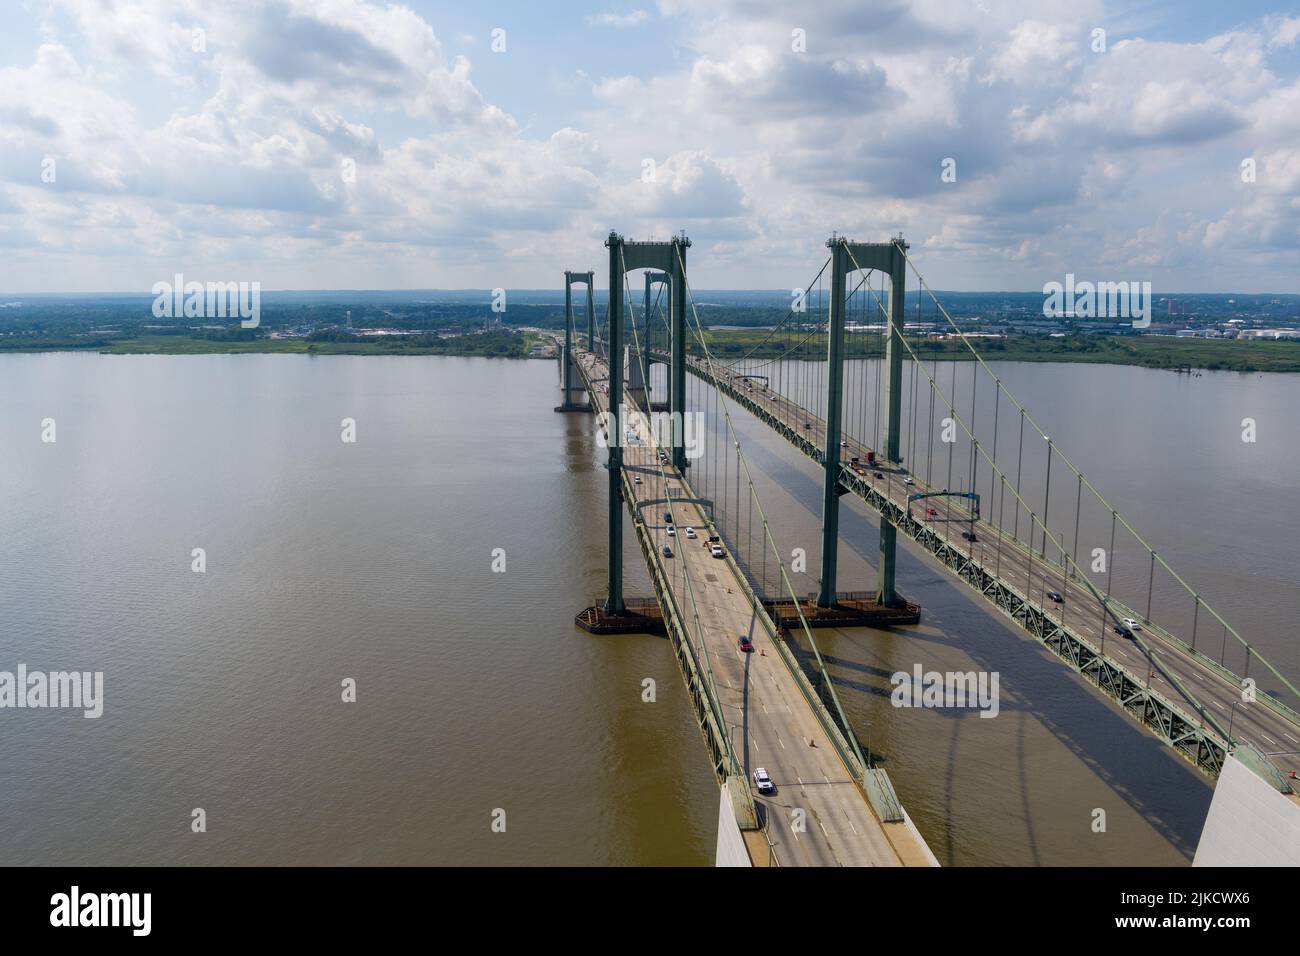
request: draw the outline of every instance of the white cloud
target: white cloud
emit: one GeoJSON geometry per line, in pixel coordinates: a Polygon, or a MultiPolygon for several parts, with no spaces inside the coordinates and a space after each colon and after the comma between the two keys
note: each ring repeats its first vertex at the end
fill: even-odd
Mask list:
{"type": "MultiPolygon", "coordinates": [[[[1300,17],[1273,17],[1191,41],[1122,34],[1096,0],[988,3],[833,0],[794,9],[776,0],[662,0],[656,20],[677,58],[565,61],[553,87],[582,107],[548,128],[496,77],[497,101],[473,79],[498,65],[447,53],[436,22],[380,0],[49,0],[41,20],[43,43],[0,69],[0,288],[42,281],[131,288],[176,260],[266,268],[285,285],[390,285],[545,284],[560,270],[600,255],[600,237],[612,227],[631,236],[688,227],[696,241],[692,265],[716,284],[798,285],[833,228],[869,239],[905,229],[936,284],[1036,288],[1045,274],[1133,262],[1173,289],[1199,281],[1225,249],[1264,287],[1279,288],[1300,264],[1300,82],[1288,57],[1300,35],[1300,17]],[[1092,52],[1090,31],[1098,23],[1113,26],[1106,53],[1092,52]],[[1240,183],[1239,161],[1256,157],[1258,182],[1240,183]],[[40,181],[46,155],[59,164],[56,183],[40,181]],[[944,158],[956,160],[957,182],[939,179],[944,158]],[[640,179],[645,158],[657,160],[653,183],[640,179]],[[343,160],[356,164],[356,182],[341,177],[343,160]],[[805,52],[791,46],[794,29],[804,30],[805,52]]],[[[595,29],[643,24],[651,15],[637,8],[593,15],[595,29]]],[[[468,35],[455,39],[466,50],[484,47],[468,35]]]]}
{"type": "Polygon", "coordinates": [[[638,26],[649,20],[649,15],[645,10],[636,9],[624,14],[606,12],[588,17],[588,23],[593,25],[623,28],[638,26]]]}

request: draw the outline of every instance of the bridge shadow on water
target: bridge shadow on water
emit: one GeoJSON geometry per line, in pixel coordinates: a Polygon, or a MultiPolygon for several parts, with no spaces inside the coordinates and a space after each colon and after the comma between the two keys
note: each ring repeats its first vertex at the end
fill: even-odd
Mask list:
{"type": "MultiPolygon", "coordinates": [[[[978,669],[1000,674],[1000,716],[1018,714],[1036,721],[1189,861],[1193,855],[1212,795],[1212,781],[1130,718],[1058,658],[900,534],[898,577],[901,592],[922,606],[922,626],[880,630],[855,629],[833,632],[835,643],[846,641],[870,658],[888,633],[931,652],[924,656],[951,660],[954,650],[969,657],[978,669]]],[[[889,698],[893,688],[888,679],[895,671],[838,655],[823,655],[849,715],[865,712],[871,699],[889,698]]],[[[749,463],[763,470],[821,527],[821,481],[755,441],[745,443],[749,463]]],[[[846,496],[840,507],[841,542],[874,569],[878,558],[878,518],[861,513],[846,496]]],[[[947,825],[948,859],[952,860],[953,795],[963,782],[957,779],[963,751],[963,722],[973,717],[967,709],[936,709],[929,712],[952,721],[946,766],[944,814],[947,825]]],[[[1026,750],[1027,732],[1023,725],[1016,733],[1020,789],[1031,855],[1040,861],[1033,826],[1026,750]]],[[[797,656],[810,675],[816,667],[810,650],[801,646],[797,656]]],[[[823,648],[832,641],[818,639],[823,648]]]]}

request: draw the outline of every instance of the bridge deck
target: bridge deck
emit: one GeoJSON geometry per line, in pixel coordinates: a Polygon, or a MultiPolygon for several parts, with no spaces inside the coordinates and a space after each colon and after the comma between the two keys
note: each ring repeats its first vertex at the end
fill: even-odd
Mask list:
{"type": "MultiPolygon", "coordinates": [[[[1003,533],[1000,547],[997,527],[983,520],[971,524],[971,515],[951,498],[932,498],[912,503],[912,513],[932,526],[941,537],[953,539],[968,555],[1046,611],[1049,617],[1101,648],[1105,655],[1151,683],[1152,689],[1195,716],[1195,706],[1169,678],[1174,677],[1207,706],[1223,728],[1231,724],[1234,738],[1263,750],[1283,773],[1300,769],[1300,724],[1265,703],[1241,704],[1241,688],[1232,678],[1189,653],[1184,646],[1148,628],[1141,635],[1156,651],[1160,663],[1154,663],[1136,643],[1112,633],[1110,622],[1103,624],[1101,604],[1083,583],[1065,577],[1059,564],[1047,562],[1003,533]],[[1059,604],[1045,597],[1050,590],[1060,593],[1064,600],[1059,604]],[[975,543],[962,538],[962,531],[974,531],[975,543]],[[925,506],[933,507],[938,514],[926,516],[925,506]]],[[[741,401],[769,414],[792,430],[795,444],[820,462],[825,433],[824,421],[793,401],[757,384],[750,389],[743,374],[722,372],[731,377],[723,384],[741,401]]],[[[891,501],[906,510],[909,494],[942,490],[886,464],[875,467],[865,464],[869,447],[847,436],[840,455],[847,471],[851,457],[860,457],[863,471],[858,474],[891,501]],[[909,476],[915,484],[904,483],[909,476]]],[[[701,360],[692,358],[687,361],[692,373],[709,380],[701,360]]]]}
{"type": "MultiPolygon", "coordinates": [[[[643,518],[657,547],[655,557],[672,583],[678,604],[690,617],[692,604],[686,592],[685,575],[689,577],[704,638],[704,651],[711,667],[732,745],[748,779],[759,765],[767,769],[777,788],[774,795],[754,795],[774,861],[779,865],[932,865],[928,850],[909,823],[882,823],[836,750],[753,609],[745,584],[728,561],[714,559],[706,546],[707,524],[699,506],[678,504],[672,510],[678,532],[668,536],[664,505],[648,506],[639,512],[631,501],[629,507],[643,518]],[[743,633],[755,644],[752,654],[740,651],[737,640],[743,633]],[[794,809],[805,810],[804,832],[796,832],[794,809]],[[687,527],[695,528],[700,536],[692,541],[683,534],[687,527]],[[674,558],[663,558],[662,547],[671,546],[674,558]]],[[[624,469],[642,480],[633,486],[640,501],[666,497],[665,483],[675,487],[674,497],[690,497],[689,485],[668,465],[661,472],[655,451],[647,444],[624,447],[624,469]]],[[[589,352],[578,353],[584,377],[592,384],[591,401],[601,412],[608,407],[604,363],[589,352]]],[[[651,433],[645,416],[625,399],[642,442],[651,433]]]]}

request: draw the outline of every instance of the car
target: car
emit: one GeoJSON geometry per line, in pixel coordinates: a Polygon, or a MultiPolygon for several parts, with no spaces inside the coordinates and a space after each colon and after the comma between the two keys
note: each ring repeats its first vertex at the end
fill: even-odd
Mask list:
{"type": "Polygon", "coordinates": [[[637,476],[634,476],[634,483],[636,484],[640,484],[642,483],[642,479],[639,475],[635,475],[637,476]]]}
{"type": "Polygon", "coordinates": [[[927,516],[933,517],[937,515],[937,511],[932,507],[926,507],[925,511],[927,516]]]}
{"type": "Polygon", "coordinates": [[[697,537],[696,533],[692,527],[687,527],[685,530],[685,536],[689,539],[694,539],[697,537]]]}
{"type": "Polygon", "coordinates": [[[670,524],[666,528],[666,532],[668,536],[675,536],[676,532],[674,526],[670,524]]]}
{"type": "Polygon", "coordinates": [[[976,542],[979,540],[974,532],[966,531],[962,533],[962,538],[968,541],[972,542],[976,542]]]}
{"type": "Polygon", "coordinates": [[[905,485],[914,485],[915,483],[914,478],[910,477],[905,477],[903,481],[905,485]]]}
{"type": "Polygon", "coordinates": [[[663,515],[664,522],[667,524],[673,524],[673,518],[670,512],[665,512],[663,515]]]}
{"type": "Polygon", "coordinates": [[[1133,636],[1132,632],[1121,624],[1116,624],[1113,628],[1113,632],[1122,637],[1132,639],[1133,636]]]}
{"type": "Polygon", "coordinates": [[[725,558],[725,553],[721,546],[715,544],[711,548],[711,555],[715,558],[725,558]]]}
{"type": "Polygon", "coordinates": [[[1122,622],[1125,627],[1130,631],[1137,632],[1142,630],[1140,623],[1134,619],[1130,618],[1125,618],[1122,622]]]}
{"type": "Polygon", "coordinates": [[[848,447],[848,443],[847,440],[842,440],[840,444],[841,444],[841,447],[846,448],[848,447]]]}
{"type": "Polygon", "coordinates": [[[752,642],[748,636],[742,634],[739,636],[738,645],[742,652],[749,653],[753,651],[753,646],[752,642]]]}
{"type": "Polygon", "coordinates": [[[1060,592],[1054,591],[1049,591],[1045,593],[1047,598],[1052,601],[1059,604],[1064,602],[1063,596],[1060,592]]]}
{"type": "Polygon", "coordinates": [[[668,558],[672,558],[674,555],[672,548],[666,545],[662,549],[662,553],[663,557],[668,558]]]}
{"type": "Polygon", "coordinates": [[[803,424],[803,428],[806,429],[810,429],[811,425],[807,422],[806,422],[804,423],[803,424]]]}
{"type": "Polygon", "coordinates": [[[884,477],[883,473],[879,471],[874,471],[874,479],[883,479],[884,477]]]}
{"type": "Polygon", "coordinates": [[[753,777],[758,791],[762,794],[768,794],[775,791],[775,787],[765,768],[759,767],[754,772],[753,777]]]}

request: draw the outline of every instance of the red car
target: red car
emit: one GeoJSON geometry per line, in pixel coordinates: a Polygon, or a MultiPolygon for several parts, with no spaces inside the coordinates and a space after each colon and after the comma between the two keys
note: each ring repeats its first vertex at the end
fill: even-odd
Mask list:
{"type": "Polygon", "coordinates": [[[748,653],[753,651],[753,645],[750,639],[744,635],[740,635],[738,643],[742,652],[748,653]]]}
{"type": "Polygon", "coordinates": [[[932,517],[937,515],[937,511],[932,507],[928,507],[925,509],[927,515],[932,517]]]}

